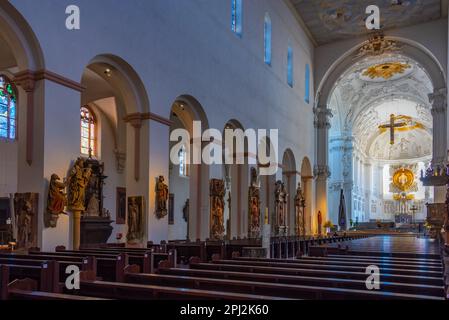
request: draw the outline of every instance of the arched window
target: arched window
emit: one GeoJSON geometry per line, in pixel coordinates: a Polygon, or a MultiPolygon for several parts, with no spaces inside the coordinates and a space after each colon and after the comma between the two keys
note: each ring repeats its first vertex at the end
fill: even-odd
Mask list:
{"type": "Polygon", "coordinates": [[[96,121],[95,116],[90,109],[86,106],[80,108],[81,122],[81,154],[91,156],[96,155],[96,121]]]}
{"type": "Polygon", "coordinates": [[[266,64],[271,65],[272,55],[272,26],[271,19],[268,13],[265,14],[264,27],[264,60],[266,64]]]}
{"type": "Polygon", "coordinates": [[[182,177],[187,177],[188,175],[187,156],[187,152],[185,146],[182,146],[178,154],[179,164],[179,175],[182,177]]]}
{"type": "Polygon", "coordinates": [[[241,36],[242,32],[242,12],[243,14],[242,1],[244,0],[231,0],[231,30],[238,35],[241,36]]]}
{"type": "Polygon", "coordinates": [[[293,49],[290,44],[288,47],[287,60],[287,82],[290,87],[293,87],[293,49]]]}
{"type": "Polygon", "coordinates": [[[13,140],[16,139],[17,117],[17,109],[16,111],[17,98],[16,91],[12,83],[4,76],[0,76],[0,138],[13,140]]]}
{"type": "Polygon", "coordinates": [[[306,103],[309,104],[310,102],[310,68],[309,64],[306,64],[305,75],[305,98],[304,98],[306,103]]]}

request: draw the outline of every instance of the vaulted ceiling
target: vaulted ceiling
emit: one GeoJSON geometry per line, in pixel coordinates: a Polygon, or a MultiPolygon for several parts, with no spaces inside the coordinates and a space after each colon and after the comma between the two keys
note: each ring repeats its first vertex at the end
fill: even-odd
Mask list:
{"type": "Polygon", "coordinates": [[[303,21],[317,45],[321,45],[340,40],[369,33],[365,26],[365,20],[367,16],[365,12],[368,5],[375,5],[379,6],[381,13],[381,24],[383,30],[404,27],[439,19],[443,17],[447,16],[447,0],[290,0],[292,5],[303,21]]]}
{"type": "Polygon", "coordinates": [[[432,121],[431,108],[428,97],[433,90],[431,81],[423,68],[413,60],[398,54],[389,54],[382,56],[367,58],[353,65],[340,79],[335,86],[329,105],[334,115],[332,120],[331,137],[348,136],[353,137],[354,142],[361,151],[372,159],[391,161],[403,159],[415,159],[430,156],[432,151],[432,121]],[[396,133],[396,142],[394,146],[390,145],[389,130],[380,131],[379,126],[388,124],[391,114],[409,117],[413,123],[418,125],[416,129],[396,133]],[[394,71],[390,74],[373,74],[368,72],[375,66],[381,73],[384,65],[406,65],[403,70],[390,69],[394,71]]]}

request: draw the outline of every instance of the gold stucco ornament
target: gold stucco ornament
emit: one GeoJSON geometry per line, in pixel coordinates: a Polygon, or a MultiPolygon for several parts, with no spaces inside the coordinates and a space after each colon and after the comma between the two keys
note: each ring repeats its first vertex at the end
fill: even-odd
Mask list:
{"type": "Polygon", "coordinates": [[[409,169],[401,168],[394,173],[393,178],[393,183],[395,187],[404,192],[406,192],[410,190],[413,186],[415,181],[415,177],[414,173],[410,170],[409,169]]]}
{"type": "Polygon", "coordinates": [[[387,80],[393,77],[398,74],[403,74],[406,70],[411,68],[411,65],[404,63],[396,62],[391,63],[385,63],[376,65],[369,67],[365,72],[364,70],[363,76],[366,76],[372,79],[381,78],[387,80]]]}

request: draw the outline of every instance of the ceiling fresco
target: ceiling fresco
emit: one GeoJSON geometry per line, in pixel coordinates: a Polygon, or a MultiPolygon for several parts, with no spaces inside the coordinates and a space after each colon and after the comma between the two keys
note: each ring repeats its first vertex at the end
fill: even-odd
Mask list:
{"type": "Polygon", "coordinates": [[[369,5],[376,5],[380,8],[381,14],[381,26],[384,30],[403,27],[430,21],[438,19],[442,17],[441,0],[290,0],[291,2],[311,33],[316,42],[320,45],[356,36],[364,35],[369,33],[365,26],[365,20],[367,16],[365,13],[366,9],[369,5]]]}

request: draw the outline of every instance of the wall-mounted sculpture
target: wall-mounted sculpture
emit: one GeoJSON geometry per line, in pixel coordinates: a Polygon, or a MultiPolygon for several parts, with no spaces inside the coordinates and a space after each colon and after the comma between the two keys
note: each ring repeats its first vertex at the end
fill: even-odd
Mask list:
{"type": "Polygon", "coordinates": [[[85,160],[82,158],[78,158],[74,165],[69,174],[68,183],[69,192],[68,195],[68,204],[69,210],[75,211],[79,211],[84,212],[86,209],[85,200],[86,196],[86,192],[89,181],[92,174],[92,169],[85,166],[85,160]]]}
{"type": "Polygon", "coordinates": [[[37,231],[38,225],[37,221],[38,213],[38,204],[39,194],[35,193],[26,193],[22,194],[16,193],[14,199],[15,223],[17,236],[16,237],[17,249],[28,249],[33,247],[37,247],[37,231]]]}
{"type": "Polygon", "coordinates": [[[295,217],[296,235],[301,236],[305,236],[305,205],[306,201],[301,187],[301,183],[298,183],[298,186],[296,191],[295,200],[295,217]]]}
{"type": "Polygon", "coordinates": [[[225,231],[224,222],[224,206],[225,184],[223,180],[215,179],[210,180],[210,206],[211,210],[210,225],[210,235],[211,239],[216,240],[223,240],[225,231]]]}
{"type": "Polygon", "coordinates": [[[281,181],[277,181],[275,187],[275,212],[276,218],[275,231],[278,235],[282,236],[287,234],[288,228],[286,224],[287,208],[287,203],[288,195],[286,191],[284,183],[281,181]]]}
{"type": "Polygon", "coordinates": [[[143,201],[143,197],[128,197],[128,217],[127,221],[128,227],[127,239],[129,243],[137,243],[141,241],[143,236],[143,212],[144,208],[143,201]]]}
{"type": "Polygon", "coordinates": [[[261,222],[260,199],[260,184],[258,180],[258,174],[256,168],[252,167],[251,170],[251,183],[249,188],[248,199],[249,206],[248,210],[249,216],[249,222],[248,226],[249,230],[249,238],[260,238],[261,225],[260,227],[261,222]]]}
{"type": "Polygon", "coordinates": [[[56,228],[58,219],[60,214],[67,214],[63,211],[67,205],[67,196],[65,192],[66,183],[61,182],[59,176],[53,173],[50,180],[48,196],[47,201],[47,208],[45,216],[45,227],[50,228],[56,228]]]}
{"type": "Polygon", "coordinates": [[[190,205],[190,201],[191,200],[187,199],[183,208],[183,218],[184,220],[187,224],[187,234],[186,239],[190,238],[189,237],[190,230],[189,225],[189,215],[190,205]]]}
{"type": "Polygon", "coordinates": [[[163,176],[159,176],[156,183],[156,215],[158,219],[161,219],[168,215],[167,203],[169,196],[169,189],[167,185],[166,183],[165,185],[165,179],[163,176]]]}

